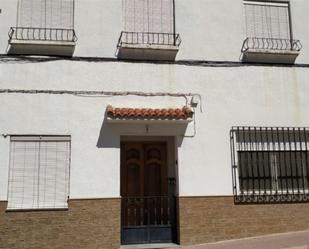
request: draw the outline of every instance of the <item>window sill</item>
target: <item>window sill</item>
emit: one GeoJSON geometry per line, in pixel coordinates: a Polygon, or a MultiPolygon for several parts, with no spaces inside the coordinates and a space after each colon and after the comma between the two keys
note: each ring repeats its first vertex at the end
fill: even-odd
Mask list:
{"type": "Polygon", "coordinates": [[[73,55],[75,48],[76,42],[68,41],[56,41],[34,40],[28,40],[12,39],[9,41],[9,45],[8,54],[15,55],[38,55],[61,56],[65,56],[70,57],[73,55]]]}
{"type": "Polygon", "coordinates": [[[259,49],[247,49],[247,50],[243,52],[242,61],[245,62],[266,63],[271,63],[294,64],[296,59],[298,56],[300,52],[299,51],[285,50],[279,50],[259,49]]]}
{"type": "Polygon", "coordinates": [[[70,209],[66,208],[41,208],[37,209],[6,209],[6,212],[37,212],[52,211],[67,211],[70,209]]]}

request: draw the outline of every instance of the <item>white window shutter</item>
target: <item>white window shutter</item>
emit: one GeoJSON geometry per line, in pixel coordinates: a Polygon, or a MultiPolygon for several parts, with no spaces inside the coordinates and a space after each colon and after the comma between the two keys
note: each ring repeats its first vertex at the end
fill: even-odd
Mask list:
{"type": "Polygon", "coordinates": [[[173,0],[123,0],[123,7],[124,27],[125,31],[132,32],[143,32],[166,33],[174,33],[174,21],[173,4],[173,0]]]}
{"type": "Polygon", "coordinates": [[[67,201],[68,197],[69,172],[70,156],[70,142],[68,137],[12,137],[11,143],[10,160],[9,181],[8,204],[7,210],[18,209],[43,209],[66,208],[68,207],[67,201]]]}
{"type": "Polygon", "coordinates": [[[69,142],[57,142],[50,141],[46,142],[40,142],[40,147],[39,184],[38,185],[39,193],[38,198],[39,208],[67,208],[67,204],[68,188],[67,184],[68,182],[69,146],[69,142]]]}
{"type": "Polygon", "coordinates": [[[74,1],[72,0],[62,0],[60,4],[61,13],[60,11],[60,18],[59,27],[65,28],[68,29],[74,29],[74,1]]]}
{"type": "Polygon", "coordinates": [[[17,20],[17,27],[42,28],[52,28],[73,29],[74,23],[74,0],[19,0],[19,6],[17,20]]]}
{"type": "Polygon", "coordinates": [[[18,142],[12,141],[10,148],[10,160],[9,181],[8,204],[8,209],[29,209],[37,207],[37,200],[38,194],[37,190],[38,180],[39,150],[39,142],[24,142],[22,141],[18,142]]]}
{"type": "Polygon", "coordinates": [[[34,27],[38,28],[40,27],[44,27],[44,17],[45,19],[44,12],[44,0],[19,0],[19,7],[17,15],[18,21],[17,26],[20,27],[34,27]]]}
{"type": "Polygon", "coordinates": [[[247,37],[265,38],[286,39],[290,39],[291,35],[290,32],[289,11],[289,7],[288,3],[264,2],[244,1],[245,12],[246,26],[246,33],[247,37]]]}

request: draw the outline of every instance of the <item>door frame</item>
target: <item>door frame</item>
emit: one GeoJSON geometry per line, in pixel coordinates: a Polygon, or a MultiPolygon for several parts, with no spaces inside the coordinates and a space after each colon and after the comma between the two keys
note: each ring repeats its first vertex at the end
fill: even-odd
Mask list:
{"type": "MultiPolygon", "coordinates": [[[[167,193],[168,199],[171,204],[171,208],[173,209],[173,220],[171,228],[172,233],[172,239],[167,241],[155,241],[157,240],[149,241],[143,241],[134,243],[133,244],[158,243],[178,243],[178,207],[177,202],[178,188],[177,184],[178,172],[177,157],[176,138],[172,136],[165,136],[155,137],[149,136],[145,137],[137,136],[121,136],[120,141],[120,150],[123,148],[123,143],[132,143],[149,144],[164,143],[166,147],[166,158],[165,158],[167,170],[166,174],[167,188],[167,193]],[[170,178],[174,179],[171,182],[170,178]]],[[[124,177],[122,168],[121,168],[124,163],[123,153],[120,151],[120,183],[121,197],[123,197],[123,177],[124,177]]],[[[127,243],[123,240],[124,230],[123,223],[121,222],[121,244],[132,244],[132,243],[127,243]]],[[[158,229],[156,232],[157,227],[151,225],[147,228],[151,231],[157,233],[158,229]]],[[[121,206],[121,221],[123,217],[123,206],[121,206]]],[[[161,229],[168,229],[164,225],[161,229]]],[[[121,198],[123,204],[125,198],[121,198]]],[[[131,227],[132,231],[134,231],[134,227],[131,227]]]]}

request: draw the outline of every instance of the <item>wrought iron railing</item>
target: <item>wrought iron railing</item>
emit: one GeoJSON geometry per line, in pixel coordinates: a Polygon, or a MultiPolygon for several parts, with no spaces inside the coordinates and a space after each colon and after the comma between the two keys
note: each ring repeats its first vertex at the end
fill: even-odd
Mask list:
{"type": "Polygon", "coordinates": [[[165,33],[143,32],[128,32],[122,31],[118,41],[118,47],[120,47],[124,45],[159,45],[178,46],[181,44],[181,40],[179,34],[171,33],[165,33]]]}
{"type": "Polygon", "coordinates": [[[235,203],[265,203],[288,202],[309,202],[309,128],[273,127],[233,127],[230,132],[232,163],[233,191],[235,203]]]}
{"type": "Polygon", "coordinates": [[[51,41],[72,42],[76,42],[77,38],[74,29],[51,28],[43,28],[21,27],[11,27],[8,34],[9,36],[9,40],[19,40],[40,41],[51,41]]]}
{"type": "Polygon", "coordinates": [[[122,220],[121,222],[123,227],[153,226],[169,225],[173,225],[175,221],[175,197],[163,196],[144,196],[142,197],[122,197],[121,203],[122,207],[122,220]]]}
{"type": "Polygon", "coordinates": [[[298,40],[287,39],[267,38],[251,37],[247,37],[243,43],[242,50],[241,48],[242,53],[243,53],[250,49],[256,49],[282,51],[299,51],[302,49],[302,45],[300,41],[298,40]]]}

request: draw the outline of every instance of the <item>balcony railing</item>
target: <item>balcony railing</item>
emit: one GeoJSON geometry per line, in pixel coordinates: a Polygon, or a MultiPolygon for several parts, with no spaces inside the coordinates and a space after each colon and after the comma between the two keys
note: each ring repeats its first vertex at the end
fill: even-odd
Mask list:
{"type": "Polygon", "coordinates": [[[302,45],[299,40],[283,39],[272,38],[268,38],[248,37],[250,38],[246,38],[244,42],[241,50],[243,54],[244,53],[250,49],[256,50],[261,49],[261,50],[278,51],[299,51],[302,49],[302,45]]]}
{"type": "Polygon", "coordinates": [[[14,40],[33,41],[49,41],[70,42],[76,42],[77,38],[74,29],[51,28],[43,28],[21,27],[11,27],[9,31],[9,39],[10,41],[14,40]]]}
{"type": "Polygon", "coordinates": [[[230,132],[232,163],[233,189],[235,203],[268,203],[291,202],[309,202],[309,128],[291,127],[233,127],[230,132]]]}
{"type": "Polygon", "coordinates": [[[181,44],[181,40],[179,34],[169,33],[165,33],[143,32],[128,32],[122,31],[118,43],[118,47],[120,47],[124,45],[155,45],[178,46],[181,44]]]}

